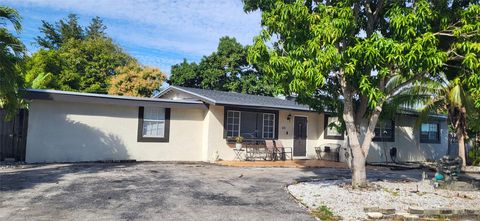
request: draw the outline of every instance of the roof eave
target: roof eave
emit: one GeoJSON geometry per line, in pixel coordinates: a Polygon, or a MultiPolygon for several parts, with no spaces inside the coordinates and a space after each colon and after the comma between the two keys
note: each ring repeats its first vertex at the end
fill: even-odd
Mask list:
{"type": "Polygon", "coordinates": [[[155,106],[162,107],[185,108],[190,108],[209,109],[203,102],[191,101],[176,101],[163,99],[141,98],[127,97],[117,96],[99,95],[84,93],[63,92],[59,91],[44,90],[26,89],[25,92],[25,99],[30,100],[47,100],[52,101],[75,102],[81,103],[104,104],[114,105],[135,106],[155,106]]]}

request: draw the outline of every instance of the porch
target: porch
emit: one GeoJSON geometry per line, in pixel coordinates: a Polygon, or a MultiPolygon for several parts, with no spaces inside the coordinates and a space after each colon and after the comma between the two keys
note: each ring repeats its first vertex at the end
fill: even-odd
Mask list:
{"type": "Polygon", "coordinates": [[[296,160],[274,161],[265,161],[261,160],[257,161],[217,161],[216,164],[225,166],[240,167],[273,167],[294,168],[341,168],[345,169],[348,168],[347,164],[343,162],[339,162],[323,160],[318,160],[314,159],[312,160],[309,159],[305,160],[296,160]]]}

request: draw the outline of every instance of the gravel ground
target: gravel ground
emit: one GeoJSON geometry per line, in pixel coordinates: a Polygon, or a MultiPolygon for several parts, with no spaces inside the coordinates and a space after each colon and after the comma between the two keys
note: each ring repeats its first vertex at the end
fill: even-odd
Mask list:
{"type": "Polygon", "coordinates": [[[288,189],[293,196],[310,208],[315,208],[324,205],[328,206],[335,214],[341,216],[345,220],[362,220],[367,218],[363,208],[366,207],[395,208],[397,212],[405,212],[410,207],[418,207],[426,209],[444,208],[459,209],[476,209],[480,208],[480,191],[451,191],[436,189],[433,188],[429,181],[421,181],[414,179],[407,179],[371,182],[374,187],[366,191],[352,190],[347,184],[350,180],[345,179],[333,181],[326,180],[313,182],[305,182],[289,186],[288,189]]]}

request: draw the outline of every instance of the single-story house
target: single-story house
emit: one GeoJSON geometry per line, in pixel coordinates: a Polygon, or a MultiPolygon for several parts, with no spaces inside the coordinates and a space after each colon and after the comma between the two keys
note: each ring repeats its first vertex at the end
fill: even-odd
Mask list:
{"type": "MultiPolygon", "coordinates": [[[[162,161],[199,161],[234,160],[234,137],[241,136],[248,140],[259,142],[272,139],[281,141],[284,146],[293,147],[293,159],[308,159],[317,157],[315,147],[330,143],[336,143],[345,146],[347,137],[329,125],[337,121],[335,116],[311,110],[308,106],[299,104],[292,100],[273,97],[173,86],[151,98],[144,98],[32,89],[26,90],[26,97],[29,102],[28,111],[21,111],[21,120],[17,117],[15,123],[2,122],[3,128],[14,128],[6,131],[17,131],[14,136],[3,136],[2,150],[12,142],[20,150],[14,151],[18,159],[28,162],[69,162],[113,160],[162,161]],[[16,141],[8,139],[13,137],[19,137],[16,141]]],[[[384,162],[390,160],[388,151],[394,146],[397,150],[397,160],[405,162],[435,160],[447,153],[448,145],[448,128],[445,116],[434,116],[419,127],[414,127],[417,117],[415,113],[406,112],[397,115],[393,120],[379,123],[376,131],[376,135],[368,156],[368,162],[384,162]]],[[[7,152],[3,150],[3,160],[7,158],[7,152]]]]}

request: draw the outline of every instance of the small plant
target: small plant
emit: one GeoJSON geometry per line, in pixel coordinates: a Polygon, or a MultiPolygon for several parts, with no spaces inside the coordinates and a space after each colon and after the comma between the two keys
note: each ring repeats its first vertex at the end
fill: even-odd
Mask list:
{"type": "Polygon", "coordinates": [[[312,215],[324,221],[337,221],[342,219],[338,216],[335,216],[331,210],[330,209],[330,208],[324,205],[321,206],[311,211],[312,215]]]}
{"type": "Polygon", "coordinates": [[[243,143],[244,138],[242,136],[238,136],[236,137],[235,138],[235,142],[238,143],[243,143]]]}
{"type": "Polygon", "coordinates": [[[480,164],[480,153],[479,148],[473,148],[469,151],[468,156],[471,160],[472,162],[472,166],[479,166],[480,164]]]}
{"type": "Polygon", "coordinates": [[[383,191],[390,193],[392,196],[396,197],[400,195],[401,194],[397,191],[386,188],[383,188],[383,191]]]}

